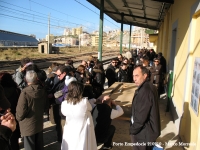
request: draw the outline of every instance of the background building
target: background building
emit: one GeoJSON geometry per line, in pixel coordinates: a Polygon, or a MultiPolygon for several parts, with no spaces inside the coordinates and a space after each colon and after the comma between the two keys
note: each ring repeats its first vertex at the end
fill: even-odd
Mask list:
{"type": "Polygon", "coordinates": [[[64,36],[71,35],[71,29],[70,28],[66,28],[65,30],[64,28],[64,33],[63,34],[64,36]]]}
{"type": "Polygon", "coordinates": [[[72,28],[72,32],[71,35],[79,35],[83,33],[82,28],[83,27],[80,27],[76,28],[72,28]]]}
{"type": "Polygon", "coordinates": [[[54,43],[54,35],[52,34],[48,35],[47,34],[45,40],[48,41],[48,36],[49,38],[49,43],[54,43]]]}
{"type": "Polygon", "coordinates": [[[64,44],[68,45],[73,46],[77,44],[77,38],[71,37],[67,36],[69,37],[62,38],[62,44],[64,44]]]}
{"type": "Polygon", "coordinates": [[[131,40],[132,44],[138,47],[142,47],[141,48],[145,47],[149,47],[149,34],[146,34],[145,32],[145,28],[137,27],[135,27],[132,33],[131,40]]]}
{"type": "Polygon", "coordinates": [[[35,37],[21,34],[7,31],[1,30],[0,31],[0,46],[36,46],[38,45],[38,41],[35,37]]]}
{"type": "Polygon", "coordinates": [[[91,38],[90,34],[86,33],[82,33],[81,35],[80,33],[80,39],[79,37],[80,43],[80,45],[83,46],[90,46],[91,44],[91,38]]]}

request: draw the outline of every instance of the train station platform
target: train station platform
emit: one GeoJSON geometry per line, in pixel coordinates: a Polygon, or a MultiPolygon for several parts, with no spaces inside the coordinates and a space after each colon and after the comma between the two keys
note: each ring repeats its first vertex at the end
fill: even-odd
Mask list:
{"type": "MultiPolygon", "coordinates": [[[[172,117],[170,112],[165,112],[167,104],[167,100],[165,95],[162,95],[159,101],[160,114],[161,120],[161,129],[162,129],[160,137],[157,140],[157,142],[160,142],[165,150],[183,150],[185,149],[181,146],[180,146],[179,142],[181,142],[177,131],[175,125],[172,120],[172,117]]],[[[129,119],[125,119],[122,117],[113,120],[112,123],[116,128],[116,130],[115,134],[113,138],[113,150],[131,150],[130,141],[129,131],[130,121],[129,119]]],[[[55,125],[51,124],[51,122],[46,120],[45,116],[44,119],[44,150],[60,150],[61,146],[61,143],[57,142],[56,132],[55,127],[55,125]]],[[[20,145],[20,150],[24,150],[23,146],[23,142],[21,142],[20,145]]],[[[101,149],[102,145],[98,145],[98,149],[101,149]]]]}

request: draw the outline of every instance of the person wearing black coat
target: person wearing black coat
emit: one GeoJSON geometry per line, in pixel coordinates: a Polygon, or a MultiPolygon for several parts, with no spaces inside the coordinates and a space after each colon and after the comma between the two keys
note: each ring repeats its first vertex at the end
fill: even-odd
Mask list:
{"type": "Polygon", "coordinates": [[[97,98],[103,93],[104,89],[105,77],[105,73],[103,68],[103,64],[101,63],[97,63],[95,67],[93,68],[94,76],[92,84],[94,93],[95,93],[95,98],[97,98]]]}
{"type": "Polygon", "coordinates": [[[158,93],[160,96],[162,84],[162,68],[163,70],[161,63],[160,65],[160,60],[157,58],[155,58],[154,61],[154,65],[150,68],[151,76],[151,83],[152,83],[156,86],[158,90],[158,93]]]}
{"type": "Polygon", "coordinates": [[[114,135],[115,131],[115,126],[111,125],[112,119],[116,118],[120,116],[124,113],[123,109],[112,100],[109,96],[105,95],[103,97],[103,95],[96,99],[90,99],[89,101],[92,106],[93,110],[92,111],[93,120],[95,129],[95,132],[97,143],[104,143],[104,145],[103,149],[112,149],[112,139],[114,135]],[[116,109],[113,109],[114,108],[116,109]]]}
{"type": "Polygon", "coordinates": [[[117,73],[117,78],[118,82],[129,82],[129,76],[128,72],[127,65],[126,63],[122,63],[118,72],[117,73]]]}
{"type": "Polygon", "coordinates": [[[132,111],[130,127],[129,131],[130,133],[132,143],[139,143],[144,144],[139,146],[135,145],[133,148],[137,150],[151,150],[153,146],[154,145],[150,145],[154,143],[159,136],[161,132],[161,127],[159,110],[158,99],[158,94],[156,88],[152,83],[148,81],[148,69],[145,67],[140,65],[135,68],[133,72],[133,76],[135,84],[139,87],[138,88],[135,92],[132,103],[132,111]]]}
{"type": "Polygon", "coordinates": [[[153,64],[153,61],[156,56],[156,54],[154,50],[155,49],[150,49],[149,53],[150,51],[149,56],[150,66],[154,65],[153,64]]]}
{"type": "Polygon", "coordinates": [[[163,70],[162,68],[162,73],[165,74],[167,70],[166,65],[166,60],[163,56],[161,52],[158,53],[158,58],[160,61],[161,66],[162,64],[163,70]]]}
{"type": "Polygon", "coordinates": [[[106,72],[106,77],[108,80],[108,87],[109,87],[114,83],[117,81],[117,77],[116,70],[117,62],[119,62],[115,59],[112,59],[111,64],[107,67],[106,72]]]}
{"type": "MultiPolygon", "coordinates": [[[[0,80],[2,87],[3,87],[6,98],[7,98],[11,105],[11,113],[15,115],[19,96],[21,92],[21,91],[17,85],[17,83],[12,79],[12,75],[8,73],[4,72],[2,73],[0,73],[0,80]]],[[[18,121],[17,124],[16,129],[13,133],[10,139],[11,146],[12,150],[17,150],[21,149],[19,147],[18,139],[20,138],[20,131],[18,121]]]]}
{"type": "Polygon", "coordinates": [[[80,65],[77,67],[77,71],[76,69],[74,76],[77,80],[79,82],[83,84],[87,83],[89,81],[89,77],[86,76],[86,72],[85,67],[86,66],[80,65]]]}
{"type": "Polygon", "coordinates": [[[135,65],[137,60],[138,54],[137,53],[137,49],[133,50],[132,51],[132,56],[134,63],[135,65]]]}
{"type": "Polygon", "coordinates": [[[65,118],[61,113],[61,104],[64,99],[65,98],[60,99],[59,97],[57,98],[55,98],[55,93],[64,89],[65,87],[65,80],[66,74],[67,76],[69,72],[69,68],[66,66],[59,66],[56,72],[56,77],[54,78],[55,80],[54,84],[52,88],[49,93],[51,93],[48,96],[49,99],[53,99],[51,106],[50,114],[50,118],[51,122],[55,122],[56,126],[57,136],[57,140],[58,142],[62,142],[62,136],[63,132],[61,123],[61,119],[65,119],[65,118]]]}
{"type": "Polygon", "coordinates": [[[0,149],[3,150],[10,150],[11,148],[10,142],[9,142],[13,132],[15,131],[16,127],[16,123],[14,115],[8,110],[11,106],[10,102],[8,100],[5,96],[3,87],[0,84],[0,149]]]}

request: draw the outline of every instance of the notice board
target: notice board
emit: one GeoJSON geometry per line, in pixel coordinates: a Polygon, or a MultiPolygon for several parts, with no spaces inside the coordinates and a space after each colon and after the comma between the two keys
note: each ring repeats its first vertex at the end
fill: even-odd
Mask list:
{"type": "Polygon", "coordinates": [[[198,116],[198,112],[200,96],[200,58],[195,58],[194,65],[193,79],[192,86],[191,102],[190,104],[196,115],[198,116]]]}

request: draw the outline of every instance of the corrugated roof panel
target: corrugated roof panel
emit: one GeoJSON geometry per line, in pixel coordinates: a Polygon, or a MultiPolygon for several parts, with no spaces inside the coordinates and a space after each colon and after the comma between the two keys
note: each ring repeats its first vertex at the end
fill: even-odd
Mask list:
{"type": "MultiPolygon", "coordinates": [[[[173,2],[173,0],[104,0],[104,13],[105,13],[110,17],[117,22],[122,22],[121,19],[121,14],[124,14],[124,19],[123,23],[126,24],[130,24],[148,28],[154,29],[158,29],[160,23],[164,18],[166,12],[169,8],[173,2]],[[145,23],[146,25],[143,24],[145,23]]],[[[100,0],[86,0],[90,3],[99,9],[100,9],[100,0]]]]}

